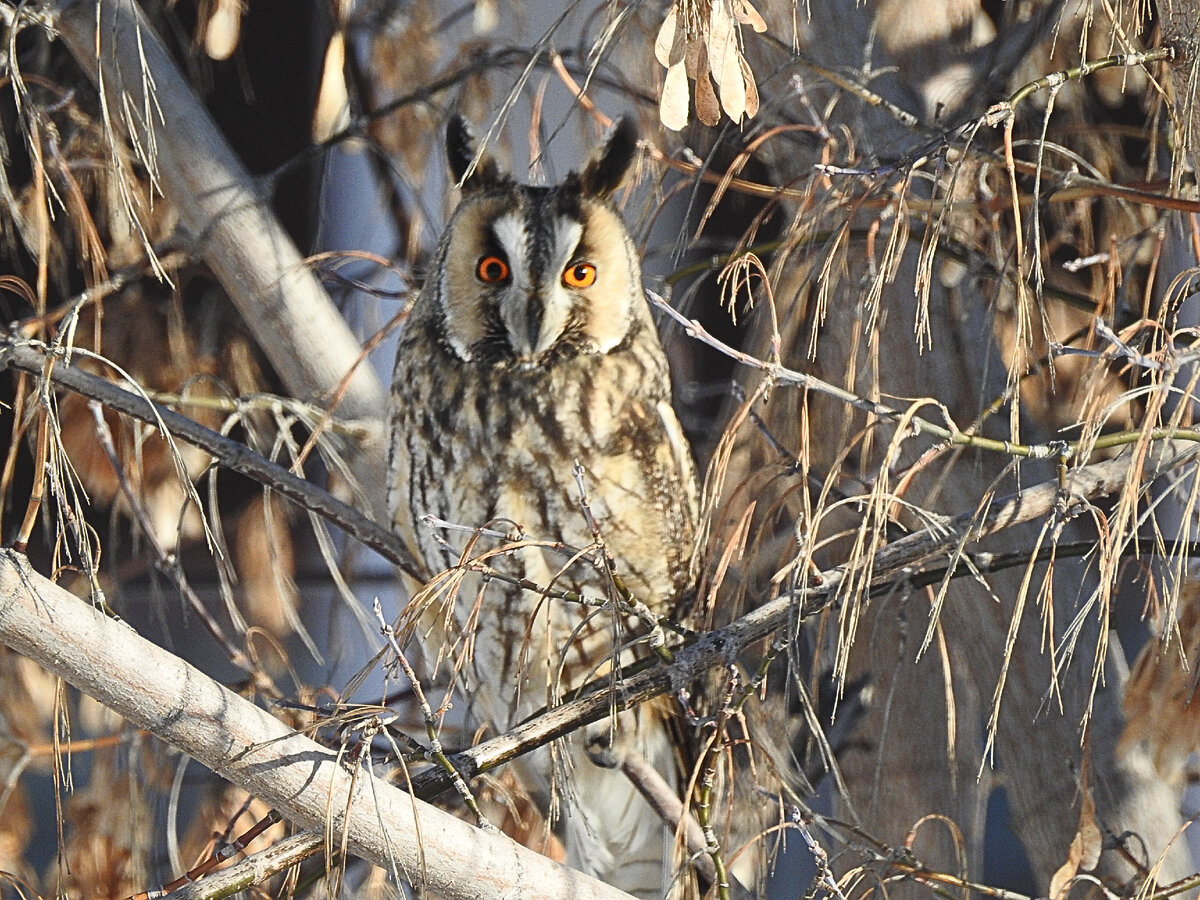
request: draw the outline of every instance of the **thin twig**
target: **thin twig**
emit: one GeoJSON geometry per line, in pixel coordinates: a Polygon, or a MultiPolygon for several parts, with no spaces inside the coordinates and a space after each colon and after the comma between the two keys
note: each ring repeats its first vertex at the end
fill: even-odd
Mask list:
{"type": "Polygon", "coordinates": [[[451,779],[455,789],[476,819],[476,823],[480,828],[494,832],[499,830],[487,820],[462,776],[447,757],[438,735],[437,720],[414,670],[400,647],[394,628],[384,618],[380,601],[377,596],[373,603],[374,614],[379,624],[380,631],[387,641],[393,655],[409,682],[422,714],[429,742],[427,757],[438,765],[451,779]]]}
{"type": "Polygon", "coordinates": [[[682,326],[687,334],[747,367],[761,371],[774,383],[801,387],[836,399],[853,408],[893,422],[904,419],[915,434],[927,433],[942,439],[949,445],[969,447],[1026,459],[1073,459],[1079,450],[1086,447],[1093,453],[1114,447],[1132,445],[1146,439],[1154,441],[1173,440],[1200,442],[1200,429],[1192,428],[1162,427],[1146,430],[1131,430],[1104,435],[1095,441],[1054,441],[1038,444],[1028,444],[984,437],[959,428],[949,417],[949,413],[941,403],[933,403],[946,414],[948,426],[938,425],[921,416],[910,415],[879,402],[869,400],[814,376],[740,351],[711,334],[698,320],[688,318],[652,291],[646,291],[652,302],[682,326]]]}
{"type": "Polygon", "coordinates": [[[641,755],[632,751],[626,751],[621,764],[622,771],[668,827],[674,830],[681,824],[684,841],[693,862],[703,878],[711,885],[716,883],[716,872],[707,853],[704,833],[698,822],[686,809],[674,790],[657,770],[641,755]]]}
{"type": "Polygon", "coordinates": [[[716,716],[712,723],[712,730],[704,745],[704,753],[700,763],[701,776],[694,806],[704,838],[704,849],[714,868],[714,886],[719,900],[730,900],[730,882],[723,851],[713,824],[712,806],[718,760],[721,752],[725,748],[728,721],[733,714],[733,696],[737,691],[738,671],[735,665],[731,668],[725,691],[716,716]]]}
{"type": "MultiPolygon", "coordinates": [[[[155,427],[164,426],[170,434],[209,453],[224,467],[269,487],[304,509],[314,512],[386,558],[415,579],[424,580],[422,570],[405,548],[400,538],[359,511],[338,500],[321,488],[255,453],[247,447],[112,382],[60,361],[51,371],[50,380],[56,385],[97,401],[109,408],[155,427]]],[[[0,337],[0,365],[40,375],[48,356],[44,346],[8,334],[0,337]]]]}
{"type": "MultiPolygon", "coordinates": [[[[675,690],[680,683],[688,683],[706,669],[727,664],[729,657],[782,628],[790,627],[834,603],[852,565],[824,571],[809,583],[758,608],[722,629],[703,635],[694,643],[678,650],[672,666],[659,665],[628,675],[613,693],[603,690],[583,695],[545,712],[502,735],[447,758],[454,771],[467,780],[610,714],[614,702],[622,710],[675,690]]],[[[935,533],[924,530],[877,550],[873,564],[878,586],[912,577],[912,566],[929,557],[949,553],[963,539],[979,540],[988,535],[1051,513],[1060,497],[1061,485],[1054,479],[993,503],[985,515],[966,514],[953,518],[935,533]]],[[[1124,488],[1131,459],[1126,456],[1075,469],[1068,476],[1067,489],[1075,497],[1094,499],[1124,488]]],[[[246,874],[237,867],[204,880],[212,890],[201,892],[191,887],[183,889],[180,898],[216,900],[247,886],[246,874]]],[[[408,788],[417,798],[433,799],[453,785],[444,768],[432,766],[414,775],[408,788]]],[[[1195,447],[1175,455],[1165,446],[1148,455],[1141,476],[1147,482],[1195,458],[1195,447]]],[[[308,832],[284,840],[273,850],[290,865],[323,849],[322,835],[308,832]]],[[[266,862],[257,855],[244,862],[245,870],[260,873],[266,862]]],[[[985,892],[999,900],[1029,900],[1015,893],[993,890],[985,892]]],[[[938,881],[937,872],[911,869],[925,880],[938,881]]]]}
{"type": "Polygon", "coordinates": [[[279,695],[267,674],[256,667],[247,655],[230,639],[190,585],[177,556],[166,552],[159,540],[154,527],[144,506],[134,492],[117,453],[112,436],[99,401],[91,400],[88,404],[95,420],[97,438],[117,478],[118,484],[143,535],[149,544],[153,555],[155,568],[172,581],[191,609],[225,653],[231,663],[246,672],[254,675],[260,687],[273,696],[279,695]]]}
{"type": "Polygon", "coordinates": [[[249,829],[234,840],[216,847],[208,858],[185,874],[155,890],[147,891],[132,895],[126,900],[157,900],[185,886],[196,882],[213,871],[221,863],[243,851],[260,835],[273,825],[283,820],[278,810],[270,809],[265,816],[249,829]]]}

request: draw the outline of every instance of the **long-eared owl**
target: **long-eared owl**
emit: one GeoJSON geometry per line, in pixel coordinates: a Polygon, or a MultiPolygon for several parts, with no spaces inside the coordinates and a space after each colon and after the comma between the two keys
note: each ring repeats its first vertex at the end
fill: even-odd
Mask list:
{"type": "MultiPolygon", "coordinates": [[[[671,402],[668,366],[643,289],[637,252],[612,198],[638,153],[636,129],[623,119],[581,170],[554,186],[527,186],[501,172],[494,158],[476,155],[470,128],[456,116],[446,132],[450,168],[463,193],[401,337],[394,370],[389,503],[394,527],[434,577],[415,598],[426,607],[422,636],[427,658],[442,659],[455,673],[473,723],[502,732],[586,682],[615,672],[624,651],[643,636],[614,602],[625,593],[661,613],[693,585],[692,549],[698,506],[695,466],[671,402]],[[563,591],[584,595],[586,604],[563,599],[563,591]]],[[[664,723],[640,708],[565,739],[552,777],[551,754],[542,751],[519,763],[519,775],[534,799],[548,805],[554,787],[562,798],[560,831],[569,863],[636,895],[662,897],[669,875],[671,835],[618,768],[622,752],[638,752],[671,780],[674,760],[664,723]]]]}

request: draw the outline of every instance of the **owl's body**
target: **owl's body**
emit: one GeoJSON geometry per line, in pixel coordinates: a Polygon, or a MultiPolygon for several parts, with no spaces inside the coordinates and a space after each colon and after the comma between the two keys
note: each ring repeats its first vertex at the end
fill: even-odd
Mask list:
{"type": "MultiPolygon", "coordinates": [[[[396,528],[433,575],[475,558],[502,574],[545,588],[579,592],[602,604],[579,605],[476,573],[436,581],[429,612],[431,657],[443,646],[476,721],[500,733],[611,667],[615,652],[639,633],[616,609],[617,583],[658,613],[692,586],[691,555],[697,504],[695,466],[670,402],[669,372],[642,289],[636,251],[610,198],[633,158],[637,140],[630,126],[622,125],[582,172],[549,189],[515,184],[484,157],[463,185],[464,197],[439,246],[433,268],[402,335],[394,374],[390,506],[396,528]],[[502,533],[506,539],[439,528],[425,518],[502,533]],[[598,534],[611,560],[598,551],[598,534]]],[[[650,714],[635,711],[568,739],[564,837],[570,863],[635,893],[661,897],[671,836],[617,767],[622,747],[638,752],[671,779],[672,753],[663,725],[650,714]]],[[[529,790],[544,802],[551,792],[550,754],[540,753],[520,766],[529,790]]],[[[453,173],[461,178],[474,152],[464,125],[454,122],[447,137],[453,173]]]]}

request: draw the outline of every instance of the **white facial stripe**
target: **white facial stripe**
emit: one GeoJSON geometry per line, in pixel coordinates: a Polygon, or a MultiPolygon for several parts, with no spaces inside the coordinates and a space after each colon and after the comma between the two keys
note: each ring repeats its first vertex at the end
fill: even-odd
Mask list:
{"type": "Polygon", "coordinates": [[[516,213],[507,213],[492,221],[493,235],[508,259],[512,280],[500,298],[500,312],[512,347],[521,355],[535,356],[548,350],[561,336],[569,320],[575,298],[561,283],[562,272],[573,259],[582,236],[582,224],[569,219],[560,219],[554,222],[552,239],[540,284],[534,284],[530,270],[528,234],[523,217],[516,213]],[[536,323],[537,333],[531,335],[528,302],[535,291],[540,302],[540,315],[536,323]]]}
{"type": "Polygon", "coordinates": [[[530,282],[528,268],[528,244],[523,218],[515,213],[507,213],[492,221],[492,233],[509,265],[511,282],[499,288],[498,297],[500,316],[508,336],[510,345],[520,356],[531,353],[531,342],[528,305],[530,282]]]}
{"type": "Polygon", "coordinates": [[[523,288],[527,288],[529,283],[528,272],[528,248],[523,218],[515,213],[506,213],[495,220],[492,225],[493,234],[507,258],[514,283],[523,288]]]}
{"type": "Polygon", "coordinates": [[[554,232],[554,251],[555,255],[552,261],[552,271],[547,273],[548,277],[553,277],[557,282],[561,277],[562,272],[575,255],[582,235],[582,226],[579,222],[569,219],[560,219],[555,223],[554,232]]]}
{"type": "Polygon", "coordinates": [[[552,244],[541,290],[542,315],[535,353],[540,353],[550,348],[561,336],[566,327],[573,307],[574,299],[569,290],[564,287],[561,280],[563,270],[573,258],[582,235],[582,225],[570,219],[555,220],[552,244]]]}

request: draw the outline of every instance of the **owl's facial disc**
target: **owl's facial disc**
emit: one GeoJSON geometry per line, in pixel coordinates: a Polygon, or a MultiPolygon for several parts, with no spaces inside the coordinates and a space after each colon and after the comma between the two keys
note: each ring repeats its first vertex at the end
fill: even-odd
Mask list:
{"type": "Polygon", "coordinates": [[[521,364],[531,366],[557,343],[568,327],[577,298],[562,282],[562,272],[572,260],[582,235],[582,224],[569,218],[559,218],[544,232],[531,231],[527,220],[518,214],[510,212],[496,219],[491,228],[497,243],[507,258],[512,275],[497,295],[499,315],[514,355],[521,364]]]}

